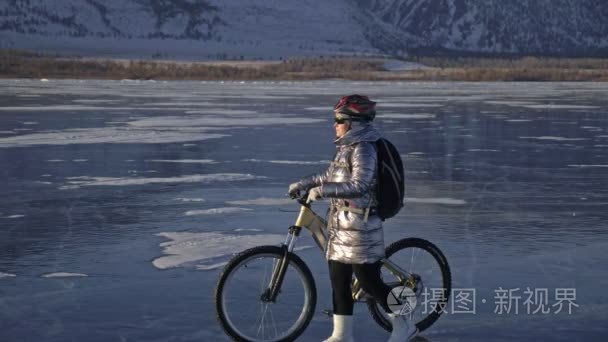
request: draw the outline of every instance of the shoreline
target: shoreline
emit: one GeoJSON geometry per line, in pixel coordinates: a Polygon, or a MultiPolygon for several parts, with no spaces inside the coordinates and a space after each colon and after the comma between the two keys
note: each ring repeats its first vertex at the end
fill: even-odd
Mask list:
{"type": "Polygon", "coordinates": [[[196,61],[110,59],[90,57],[45,56],[29,52],[13,50],[0,50],[0,79],[68,79],[147,80],[238,81],[306,81],[340,79],[354,81],[428,81],[439,82],[450,81],[485,82],[608,82],[608,59],[572,58],[551,58],[527,57],[515,59],[485,58],[414,58],[402,61],[393,59],[371,58],[323,58],[323,57],[265,61],[253,60],[220,60],[196,61]]]}

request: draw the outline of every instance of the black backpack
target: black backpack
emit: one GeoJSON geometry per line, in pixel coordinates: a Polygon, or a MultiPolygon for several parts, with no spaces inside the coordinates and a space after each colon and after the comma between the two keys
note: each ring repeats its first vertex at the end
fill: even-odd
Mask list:
{"type": "Polygon", "coordinates": [[[378,215],[383,221],[396,215],[404,205],[404,170],[401,158],[395,146],[389,141],[383,138],[376,141],[377,157],[377,187],[378,215]]]}

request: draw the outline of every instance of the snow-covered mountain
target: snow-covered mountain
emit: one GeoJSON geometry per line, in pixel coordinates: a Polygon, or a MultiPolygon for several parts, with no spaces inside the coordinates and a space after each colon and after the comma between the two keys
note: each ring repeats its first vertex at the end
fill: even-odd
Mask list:
{"type": "MultiPolygon", "coordinates": [[[[389,27],[397,29],[401,36],[398,42],[383,42],[374,46],[384,50],[416,46],[422,49],[448,49],[462,51],[513,53],[540,54],[589,54],[596,53],[608,47],[608,0],[520,0],[514,1],[492,0],[399,0],[392,1],[380,0],[357,0],[361,8],[389,27]]],[[[374,28],[369,28],[370,42],[379,40],[374,34],[374,28]]]]}
{"type": "Polygon", "coordinates": [[[331,0],[102,0],[0,0],[0,47],[25,48],[43,51],[96,55],[210,59],[223,58],[235,59],[267,58],[278,59],[284,57],[305,55],[376,54],[405,55],[414,51],[439,51],[548,54],[589,54],[608,51],[608,3],[604,0],[525,0],[511,1],[489,0],[331,0]]]}

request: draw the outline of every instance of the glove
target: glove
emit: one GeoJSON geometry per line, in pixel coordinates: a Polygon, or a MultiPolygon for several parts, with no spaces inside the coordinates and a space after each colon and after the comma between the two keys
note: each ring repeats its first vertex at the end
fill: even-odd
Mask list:
{"type": "Polygon", "coordinates": [[[309,195],[308,199],[312,201],[314,201],[319,200],[323,198],[322,193],[321,187],[319,186],[320,187],[315,187],[309,190],[309,195]]]}
{"type": "Polygon", "coordinates": [[[288,192],[290,197],[295,198],[299,196],[299,192],[304,189],[300,183],[296,182],[289,185],[289,189],[288,192]]]}

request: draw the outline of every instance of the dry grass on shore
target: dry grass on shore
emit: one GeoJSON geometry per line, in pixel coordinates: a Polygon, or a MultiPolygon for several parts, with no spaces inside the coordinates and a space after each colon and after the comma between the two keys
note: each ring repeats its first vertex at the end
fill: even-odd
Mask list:
{"type": "Polygon", "coordinates": [[[2,51],[0,55],[0,77],[9,78],[85,78],[108,79],[147,79],[170,80],[302,80],[334,78],[348,78],[348,75],[383,70],[381,62],[350,58],[336,59],[313,58],[309,59],[299,58],[277,63],[271,63],[251,66],[212,62],[195,62],[189,63],[161,61],[136,61],[89,59],[76,59],[60,58],[31,55],[22,52],[2,51]]]}
{"type": "Polygon", "coordinates": [[[440,80],[463,81],[608,81],[608,59],[594,58],[563,58],[529,57],[507,59],[503,58],[440,58],[422,57],[411,60],[431,68],[413,71],[409,74],[411,80],[440,80]]]}
{"type": "Polygon", "coordinates": [[[543,57],[498,58],[486,58],[464,57],[449,58],[443,57],[418,57],[411,60],[430,67],[439,68],[463,68],[508,69],[608,69],[608,59],[598,58],[565,58],[543,57]]]}
{"type": "Polygon", "coordinates": [[[228,61],[194,62],[96,59],[70,58],[51,56],[43,56],[29,52],[13,50],[0,50],[0,78],[65,78],[88,79],[141,79],[172,80],[295,80],[338,79],[379,81],[384,80],[423,81],[608,81],[608,59],[574,58],[548,58],[528,57],[515,59],[487,58],[415,58],[411,60],[427,67],[419,69],[399,71],[385,71],[382,59],[333,58],[297,58],[284,61],[265,62],[247,61],[228,61]]]}
{"type": "Polygon", "coordinates": [[[413,70],[399,78],[403,80],[420,81],[466,81],[489,82],[503,81],[514,82],[531,82],[546,81],[551,82],[582,81],[588,81],[603,82],[608,81],[608,69],[570,69],[548,68],[519,68],[515,69],[501,68],[429,68],[431,69],[413,70]]]}

